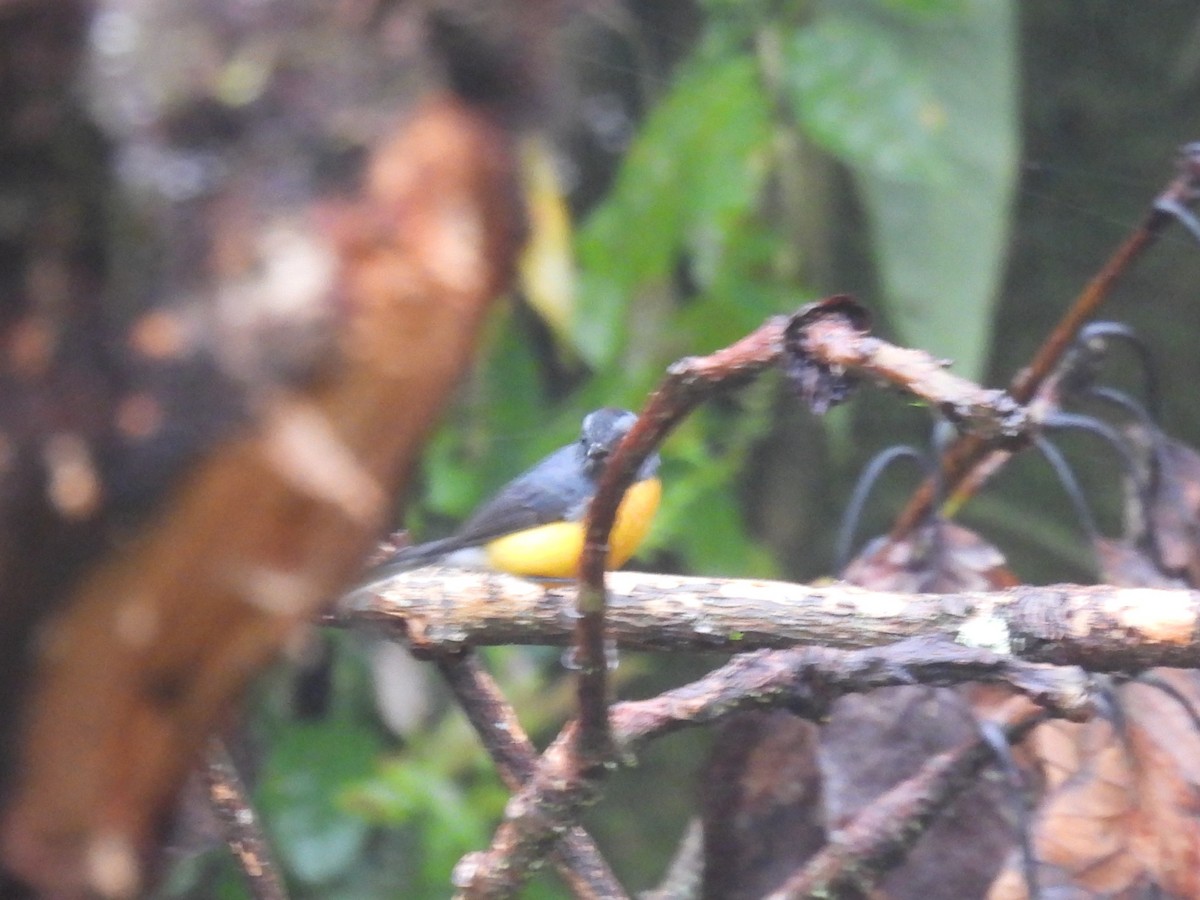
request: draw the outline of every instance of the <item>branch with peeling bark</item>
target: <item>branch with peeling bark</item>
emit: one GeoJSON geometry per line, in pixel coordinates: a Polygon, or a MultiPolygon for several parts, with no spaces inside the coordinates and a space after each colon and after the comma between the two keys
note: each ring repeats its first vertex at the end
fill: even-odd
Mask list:
{"type": "MultiPolygon", "coordinates": [[[[608,574],[607,634],[621,648],[644,650],[713,650],[740,651],[808,645],[847,648],[877,647],[914,636],[939,636],[964,646],[985,648],[1030,661],[1078,665],[1097,671],[1135,671],[1154,666],[1195,666],[1200,656],[1200,591],[1072,585],[1020,586],[1003,591],[938,594],[908,594],[869,590],[842,584],[818,586],[759,580],[721,579],[620,572],[608,574]]],[[[512,644],[569,644],[573,633],[573,586],[540,584],[501,574],[428,567],[397,576],[365,606],[343,618],[344,622],[367,624],[407,639],[416,648],[443,652],[467,645],[512,644]]]]}
{"type": "MultiPolygon", "coordinates": [[[[635,573],[610,574],[609,633],[625,646],[661,649],[773,646],[809,641],[822,646],[748,652],[696,682],[649,700],[616,704],[610,711],[611,735],[620,760],[628,760],[650,740],[681,729],[702,726],[738,711],[776,707],[820,721],[840,695],[894,685],[987,682],[1006,684],[1037,702],[1043,710],[1021,718],[1021,732],[1046,712],[1081,720],[1093,712],[1091,677],[1081,668],[1032,662],[967,645],[971,636],[1000,632],[1002,623],[1013,640],[1019,623],[1041,622],[1046,630],[1022,625],[1021,639],[1029,649],[1063,630],[1046,611],[1060,606],[1076,625],[1076,641],[1086,641],[1084,623],[1093,621],[1099,641],[1120,621],[1124,634],[1140,631],[1146,642],[1126,660],[1146,659],[1179,631],[1182,609],[1200,619],[1200,593],[1068,587],[1018,589],[996,594],[906,595],[868,591],[841,585],[819,588],[773,582],[676,578],[635,573]],[[1167,614],[1158,621],[1138,607],[1143,602],[1167,614]],[[905,634],[941,634],[898,641],[905,634]],[[864,649],[832,649],[857,644],[864,649]]],[[[490,850],[465,857],[455,876],[465,898],[513,896],[532,867],[549,853],[564,831],[575,838],[579,813],[598,795],[605,768],[585,765],[576,749],[580,723],[568,725],[533,769],[531,756],[508,740],[510,717],[489,690],[480,691],[479,673],[471,663],[445,658],[445,650],[463,643],[488,643],[489,633],[501,643],[567,643],[572,635],[569,591],[566,587],[540,585],[507,576],[428,568],[401,575],[350,620],[409,635],[416,647],[440,653],[439,663],[510,785],[515,772],[525,784],[512,800],[490,850]]],[[[979,769],[990,751],[973,745],[930,762],[930,768],[895,793],[904,822],[923,824],[979,769]]],[[[855,841],[796,876],[802,881],[842,877],[853,868],[842,863],[894,853],[898,834],[915,840],[914,828],[876,829],[871,822],[858,823],[855,841]]],[[[1091,655],[1101,648],[1080,643],[1091,655]]]]}

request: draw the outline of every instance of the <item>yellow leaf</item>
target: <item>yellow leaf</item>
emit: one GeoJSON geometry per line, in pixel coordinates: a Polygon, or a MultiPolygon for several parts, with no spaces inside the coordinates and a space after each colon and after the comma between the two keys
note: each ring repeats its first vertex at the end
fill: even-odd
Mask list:
{"type": "Polygon", "coordinates": [[[567,342],[575,298],[575,275],[572,251],[572,229],[569,210],[563,193],[552,150],[544,139],[534,137],[523,143],[521,168],[530,227],[530,234],[520,258],[519,267],[521,286],[529,304],[549,326],[560,341],[567,342]]]}

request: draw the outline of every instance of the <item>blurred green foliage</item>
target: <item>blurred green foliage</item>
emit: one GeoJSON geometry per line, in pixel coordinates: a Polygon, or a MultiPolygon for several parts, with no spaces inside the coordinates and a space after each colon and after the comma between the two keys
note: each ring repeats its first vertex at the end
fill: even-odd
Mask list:
{"type": "MultiPolygon", "coordinates": [[[[671,361],[683,355],[708,352],[741,337],[772,314],[789,311],[817,295],[791,263],[799,248],[788,243],[794,210],[777,188],[795,159],[779,151],[781,136],[798,136],[840,158],[857,180],[868,212],[885,297],[871,299],[906,341],[956,359],[963,375],[978,376],[986,359],[990,318],[1006,243],[1017,149],[1014,14],[1010,3],[868,1],[846,4],[707,3],[707,27],[633,136],[605,201],[585,215],[573,248],[579,278],[565,345],[537,348],[548,339],[510,316],[497,323],[488,357],[467,389],[454,421],[435,441],[428,456],[424,499],[417,523],[460,520],[479,499],[542,454],[573,438],[584,412],[603,403],[639,407],[671,361]],[[563,398],[556,371],[538,370],[547,352],[582,368],[563,398]]],[[[750,407],[704,413],[685,425],[664,448],[668,492],[649,550],[667,552],[672,565],[694,572],[734,576],[777,572],[746,527],[736,489],[752,447],[773,427],[771,402],[762,392],[733,401],[750,407]]]]}
{"type": "MultiPolygon", "coordinates": [[[[497,312],[476,371],[428,449],[419,491],[406,504],[406,522],[421,538],[438,536],[499,485],[555,447],[575,438],[583,413],[601,404],[638,408],[672,360],[728,345],[774,314],[790,311],[818,295],[806,274],[808,247],[795,245],[796,222],[812,216],[815,199],[785,189],[806,153],[818,148],[844,165],[860,192],[881,293],[869,300],[905,341],[956,358],[963,375],[979,376],[987,357],[992,309],[1006,245],[1017,152],[1015,3],[1010,0],[852,0],[848,2],[705,0],[701,33],[637,125],[603,202],[583,214],[570,247],[577,274],[565,329],[543,327],[529,309],[497,312]]],[[[437,897],[447,895],[449,871],[464,852],[484,846],[507,797],[459,714],[447,711],[399,745],[371,713],[365,669],[341,639],[333,712],[320,723],[291,721],[278,682],[264,692],[260,726],[269,749],[257,796],[297,897],[437,897]]],[[[653,566],[729,576],[778,574],[783,570],[748,525],[743,482],[780,418],[777,386],[768,382],[723,399],[688,420],[663,448],[666,496],[643,560],[653,566]]],[[[684,779],[699,757],[674,750],[668,772],[633,781],[640,800],[679,826],[620,843],[640,857],[613,860],[639,884],[660,872],[689,809],[693,790],[684,779]]],[[[530,730],[542,738],[568,713],[556,659],[515,650],[493,657],[530,730]]],[[[238,896],[237,878],[224,860],[218,895],[238,896]]],[[[633,836],[639,810],[610,813],[633,836]]],[[[554,882],[544,879],[529,896],[562,896],[554,882]]],[[[187,894],[189,877],[178,877],[174,893],[187,894]]]]}

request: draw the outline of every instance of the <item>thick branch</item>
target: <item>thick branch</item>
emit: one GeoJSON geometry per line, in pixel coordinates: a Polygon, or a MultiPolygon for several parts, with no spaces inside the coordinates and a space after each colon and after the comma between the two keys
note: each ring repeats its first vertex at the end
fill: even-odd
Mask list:
{"type": "MultiPolygon", "coordinates": [[[[369,148],[360,187],[350,195],[289,210],[307,253],[329,260],[330,276],[311,286],[313,308],[339,312],[326,364],[285,387],[259,385],[254,418],[198,457],[164,501],[52,606],[21,654],[32,671],[11,736],[11,770],[20,775],[6,791],[0,816],[0,863],[45,896],[132,895],[178,785],[199,757],[205,737],[225,718],[251,678],[307,625],[324,600],[349,581],[390,507],[388,499],[410,471],[429,427],[467,361],[491,300],[508,284],[519,247],[520,219],[511,136],[493,120],[460,100],[447,97],[427,101],[369,148]],[[118,860],[102,871],[94,861],[118,860]]],[[[231,176],[230,194],[213,194],[212,208],[229,213],[231,230],[210,232],[196,222],[173,238],[189,241],[201,232],[217,246],[245,246],[250,261],[273,220],[235,214],[240,180],[231,176]]],[[[188,287],[215,301],[230,289],[232,274],[190,273],[188,287]]],[[[0,585],[0,608],[42,577],[22,576],[0,585]]]]}
{"type": "MultiPolygon", "coordinates": [[[[880,646],[913,636],[942,636],[965,646],[983,647],[1026,660],[1078,665],[1096,671],[1135,671],[1154,666],[1196,667],[1200,658],[1200,592],[1079,585],[1023,586],[1003,591],[932,595],[872,591],[841,584],[821,587],[770,581],[701,578],[621,572],[609,574],[608,634],[621,647],[646,650],[783,648],[801,644],[848,648],[880,646]]],[[[349,620],[403,633],[417,647],[445,650],[468,645],[533,644],[563,645],[570,641],[574,624],[572,584],[542,585],[505,575],[430,567],[400,575],[349,620]]]]}

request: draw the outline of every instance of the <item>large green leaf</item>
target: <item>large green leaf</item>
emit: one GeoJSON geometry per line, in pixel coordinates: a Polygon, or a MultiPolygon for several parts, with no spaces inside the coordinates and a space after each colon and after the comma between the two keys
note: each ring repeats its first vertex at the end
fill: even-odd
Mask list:
{"type": "Polygon", "coordinates": [[[790,46],[789,85],[798,116],[809,135],[846,162],[855,174],[868,215],[888,311],[903,340],[957,361],[960,373],[978,378],[986,359],[992,312],[1005,254],[1018,155],[1017,92],[1014,4],[1008,0],[967,0],[954,4],[928,4],[924,15],[899,10],[896,2],[861,0],[828,5],[812,25],[798,34],[790,46]]]}
{"type": "Polygon", "coordinates": [[[450,773],[439,770],[437,765],[399,759],[380,767],[379,771],[352,788],[346,795],[349,804],[364,815],[393,827],[405,824],[419,826],[421,835],[420,874],[427,884],[442,882],[463,854],[486,845],[489,826],[503,804],[503,792],[498,786],[485,797],[482,792],[465,790],[450,773]]]}
{"type": "Polygon", "coordinates": [[[796,111],[807,136],[855,168],[910,182],[936,180],[943,172],[947,155],[940,143],[944,113],[932,86],[925,80],[893,36],[894,28],[885,28],[868,20],[835,14],[822,17],[815,24],[796,33],[789,47],[788,81],[796,111]]]}
{"type": "MultiPolygon", "coordinates": [[[[430,442],[425,455],[426,505],[431,512],[457,520],[464,519],[479,500],[558,445],[574,439],[578,431],[578,423],[566,430],[552,428],[546,420],[546,406],[534,359],[528,349],[528,336],[522,332],[514,316],[509,314],[491,322],[489,351],[482,375],[473,377],[464,390],[464,403],[455,427],[441,429],[430,442]]],[[[419,534],[421,541],[432,535],[419,534]]]]}
{"type": "Polygon", "coordinates": [[[580,297],[572,334],[579,351],[594,368],[613,364],[624,344],[630,306],[640,292],[671,279],[681,252],[690,249],[697,273],[714,273],[732,232],[754,207],[764,174],[770,133],[769,105],[752,58],[746,55],[697,59],[685,67],[662,102],[651,113],[625,159],[612,194],[591,216],[579,234],[580,297]]]}
{"type": "Polygon", "coordinates": [[[259,799],[287,870],[303,882],[320,883],[339,876],[359,860],[368,832],[368,824],[361,816],[345,810],[337,800],[347,782],[369,774],[383,745],[377,733],[363,724],[346,721],[316,723],[290,722],[273,739],[259,799]]]}

